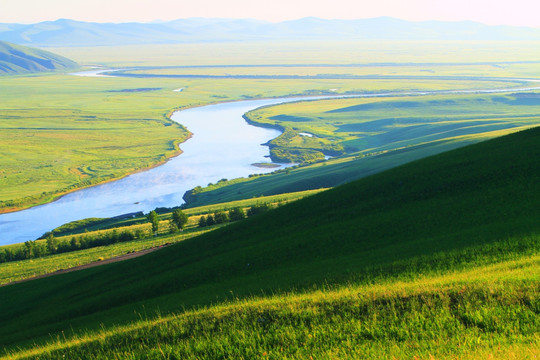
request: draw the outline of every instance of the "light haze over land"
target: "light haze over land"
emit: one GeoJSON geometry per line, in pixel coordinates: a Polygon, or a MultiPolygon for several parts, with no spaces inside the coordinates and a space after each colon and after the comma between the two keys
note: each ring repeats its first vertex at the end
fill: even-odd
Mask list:
{"type": "Polygon", "coordinates": [[[385,16],[389,16],[412,21],[426,21],[430,20],[449,21],[475,21],[490,25],[503,25],[540,27],[540,19],[537,15],[540,11],[540,3],[535,0],[516,0],[511,2],[504,0],[411,0],[407,1],[395,0],[369,1],[337,0],[330,3],[322,0],[275,0],[271,2],[264,2],[245,0],[233,0],[225,2],[217,0],[197,2],[162,0],[117,0],[113,2],[105,0],[95,0],[90,3],[80,0],[51,0],[47,1],[25,0],[0,0],[0,23],[32,23],[67,18],[81,21],[98,22],[147,22],[159,20],[169,21],[174,19],[194,17],[217,18],[252,18],[276,22],[313,16],[328,19],[361,19],[385,16]]]}

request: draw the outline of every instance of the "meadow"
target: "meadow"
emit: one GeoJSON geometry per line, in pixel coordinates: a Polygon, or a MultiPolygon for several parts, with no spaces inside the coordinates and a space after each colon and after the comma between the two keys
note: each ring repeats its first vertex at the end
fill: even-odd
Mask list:
{"type": "Polygon", "coordinates": [[[132,260],[0,288],[0,297],[10,312],[2,313],[0,335],[9,352],[5,356],[93,358],[108,357],[194,358],[275,357],[346,357],[353,348],[357,357],[382,356],[437,358],[508,356],[534,358],[538,343],[538,233],[538,177],[540,169],[537,163],[539,130],[531,129],[419,160],[306,198],[132,260]]]}
{"type": "MultiPolygon", "coordinates": [[[[63,75],[43,75],[26,77],[6,77],[0,85],[0,89],[5,93],[1,107],[0,128],[0,140],[4,146],[0,151],[0,184],[3,190],[0,196],[0,208],[4,211],[14,210],[49,201],[68,191],[121,177],[138,170],[154,166],[181,152],[178,144],[188,139],[189,131],[171,121],[167,116],[175,109],[217,102],[251,98],[284,96],[292,94],[319,93],[336,86],[335,81],[312,80],[299,83],[292,81],[220,80],[191,80],[179,82],[172,79],[89,78],[63,75]],[[184,87],[184,92],[173,92],[180,87],[184,87]],[[145,89],[140,91],[127,91],[130,89],[145,89]]],[[[350,81],[340,85],[349,91],[361,91],[368,84],[350,81]]]]}
{"type": "Polygon", "coordinates": [[[0,86],[3,96],[0,112],[0,140],[3,145],[0,151],[0,212],[12,211],[51,201],[67,192],[122,177],[130,173],[155,166],[181,153],[181,143],[189,137],[189,130],[172,122],[168,117],[173,110],[219,102],[280,96],[440,90],[518,87],[525,83],[520,80],[508,80],[515,77],[527,77],[535,74],[539,65],[533,61],[536,51],[527,44],[494,43],[489,45],[469,44],[476,47],[476,60],[472,60],[472,50],[459,44],[449,46],[462,49],[450,55],[435,43],[410,43],[409,51],[393,57],[403,45],[394,44],[391,52],[386,45],[363,42],[355,44],[337,42],[320,44],[274,43],[263,45],[273,51],[270,57],[253,50],[263,47],[261,43],[200,45],[194,44],[132,47],[74,48],[48,49],[71,58],[84,65],[140,67],[142,72],[181,72],[216,74],[248,73],[261,76],[337,73],[336,78],[278,79],[127,78],[123,77],[99,78],[78,77],[62,74],[3,77],[0,86]],[[150,67],[201,65],[208,67],[191,69],[144,69],[150,67]],[[381,78],[352,79],[346,77],[350,75],[373,75],[381,78]],[[430,62],[420,61],[416,51],[431,55],[430,62]],[[219,51],[220,58],[208,56],[209,52],[219,51]],[[223,69],[222,64],[237,67],[223,69]],[[172,91],[183,87],[183,92],[172,91]]]}

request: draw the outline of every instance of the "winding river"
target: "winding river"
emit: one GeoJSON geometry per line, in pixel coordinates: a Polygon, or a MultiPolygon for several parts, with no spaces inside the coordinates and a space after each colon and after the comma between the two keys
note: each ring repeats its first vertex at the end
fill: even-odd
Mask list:
{"type": "Polygon", "coordinates": [[[183,203],[182,195],[189,189],[225,178],[229,179],[247,176],[254,173],[267,173],[276,169],[260,168],[250,165],[259,162],[268,162],[269,148],[261,145],[279,135],[280,131],[248,125],[241,116],[248,111],[261,106],[297,100],[298,99],[271,99],[225,103],[196,108],[175,112],[171,118],[185,126],[193,133],[193,137],[180,145],[183,153],[162,165],[147,171],[136,173],[119,180],[77,191],[64,196],[57,201],[22,211],[0,215],[0,245],[22,242],[35,239],[51,229],[71,221],[91,217],[110,217],[128,213],[142,211],[147,212],[157,207],[168,207],[177,206],[183,203]]]}
{"type": "MultiPolygon", "coordinates": [[[[22,211],[0,215],[0,245],[9,244],[33,240],[54,228],[71,221],[92,217],[110,217],[140,211],[147,212],[157,207],[168,207],[177,206],[183,203],[182,195],[189,189],[225,178],[229,179],[248,176],[253,173],[267,173],[275,169],[259,168],[250,165],[259,162],[268,162],[269,147],[260,145],[279,135],[279,131],[248,125],[242,117],[243,114],[258,107],[299,100],[327,98],[331,96],[284,98],[234,102],[211,105],[175,112],[171,119],[189,128],[193,134],[192,138],[181,144],[182,154],[155,168],[128,176],[120,180],[77,191],[67,195],[54,202],[22,211]]],[[[347,97],[369,97],[412,96],[441,94],[493,93],[538,90],[540,87],[525,87],[520,88],[489,90],[463,90],[419,92],[401,92],[359,95],[352,95],[347,97]]],[[[95,70],[93,76],[104,76],[103,70],[95,70]]],[[[540,80],[516,79],[516,81],[532,82],[540,80]]]]}

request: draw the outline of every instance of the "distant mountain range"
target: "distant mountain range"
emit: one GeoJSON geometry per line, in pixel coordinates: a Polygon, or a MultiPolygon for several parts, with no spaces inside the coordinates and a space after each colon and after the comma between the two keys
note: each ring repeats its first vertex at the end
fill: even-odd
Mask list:
{"type": "Polygon", "coordinates": [[[80,66],[73,61],[66,58],[50,52],[38,49],[13,44],[6,42],[0,41],[0,75],[11,74],[21,74],[37,72],[57,71],[64,70],[75,69],[80,66]]]}
{"type": "Polygon", "coordinates": [[[43,46],[87,46],[110,45],[182,43],[262,40],[485,40],[540,40],[540,29],[536,28],[505,26],[490,26],[474,22],[443,22],[437,21],[413,22],[387,17],[353,20],[329,20],[317,18],[307,18],[276,23],[247,19],[210,19],[196,18],[182,19],[166,22],[138,23],[92,23],[63,19],[27,25],[19,24],[0,24],[0,40],[26,45],[43,46]]]}

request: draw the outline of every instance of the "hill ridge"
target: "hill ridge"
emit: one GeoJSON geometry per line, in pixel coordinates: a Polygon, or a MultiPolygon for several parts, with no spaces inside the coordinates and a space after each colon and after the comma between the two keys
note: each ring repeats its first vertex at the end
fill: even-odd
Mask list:
{"type": "Polygon", "coordinates": [[[514,26],[492,26],[470,21],[447,22],[441,21],[427,21],[415,22],[389,17],[348,20],[324,19],[312,17],[274,23],[251,19],[191,18],[162,22],[140,23],[135,22],[119,23],[107,23],[85,22],[67,19],[62,19],[31,24],[0,24],[0,39],[20,44],[47,46],[80,46],[184,43],[205,42],[279,40],[334,40],[337,36],[341,40],[540,40],[540,29],[514,26]]]}
{"type": "Polygon", "coordinates": [[[37,72],[57,71],[75,69],[79,67],[78,64],[71,60],[56,54],[43,50],[18,45],[7,42],[0,41],[0,75],[5,74],[21,74],[37,72]]]}

